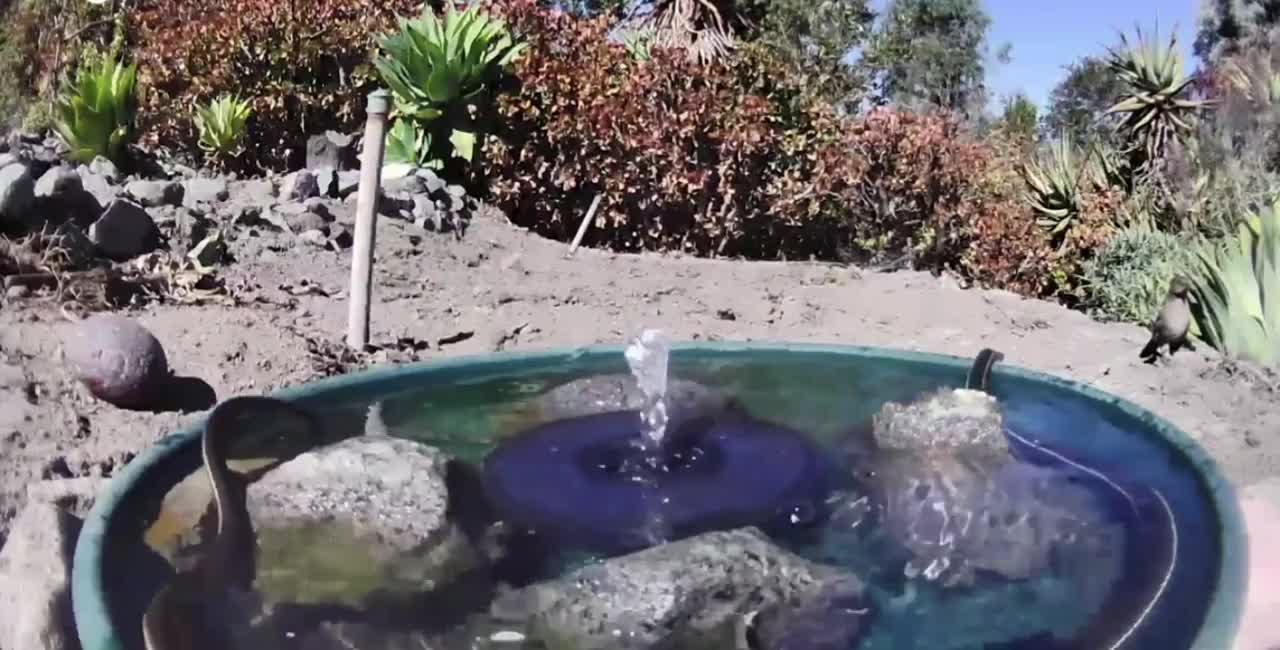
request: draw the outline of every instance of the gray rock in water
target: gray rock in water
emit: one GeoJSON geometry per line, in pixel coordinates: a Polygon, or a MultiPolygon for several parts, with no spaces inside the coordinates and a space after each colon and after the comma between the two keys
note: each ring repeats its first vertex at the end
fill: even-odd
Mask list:
{"type": "Polygon", "coordinates": [[[336,170],[353,169],[356,165],[355,138],[349,135],[343,134],[331,130],[319,135],[310,137],[307,142],[306,149],[306,167],[310,169],[318,169],[326,167],[336,170]]]}
{"type": "Polygon", "coordinates": [[[74,376],[88,387],[93,396],[115,405],[125,407],[142,407],[154,402],[170,375],[166,354],[158,339],[136,320],[115,314],[95,314],[73,326],[63,343],[65,358],[74,376]]]}
{"type": "Polygon", "coordinates": [[[1008,456],[1008,446],[1003,427],[1003,419],[994,397],[984,392],[964,389],[944,389],[905,405],[892,402],[886,403],[874,419],[874,434],[876,443],[880,448],[906,449],[949,448],[984,448],[997,455],[1008,456]]]}
{"type": "Polygon", "coordinates": [[[117,167],[114,163],[102,156],[97,156],[88,164],[88,171],[102,177],[110,183],[117,183],[121,180],[121,175],[117,167]]]}
{"type": "Polygon", "coordinates": [[[34,192],[35,182],[30,170],[24,162],[12,162],[0,168],[0,220],[7,220],[13,222],[19,222],[25,218],[34,201],[34,192]]]}
{"type": "MultiPolygon", "coordinates": [[[[631,410],[643,408],[644,396],[639,389],[633,376],[629,374],[618,373],[588,377],[559,385],[534,399],[540,416],[550,420],[621,410],[631,410]]],[[[674,377],[668,383],[667,402],[672,416],[679,414],[690,415],[702,412],[713,412],[726,408],[731,402],[730,397],[714,389],[699,383],[674,377]]]]}
{"type": "Polygon", "coordinates": [[[279,198],[283,201],[296,201],[300,202],[320,195],[320,188],[315,174],[309,170],[304,169],[291,173],[284,178],[279,191],[279,198]]]}
{"type": "Polygon", "coordinates": [[[197,177],[187,180],[183,183],[184,189],[184,206],[195,207],[202,204],[218,203],[227,200],[229,196],[228,182],[222,177],[197,177]]]}
{"type": "Polygon", "coordinates": [[[145,207],[168,206],[178,206],[183,203],[184,189],[181,183],[174,181],[148,180],[135,180],[125,185],[125,192],[132,197],[140,204],[145,207]]]}
{"type": "Polygon", "coordinates": [[[339,171],[337,175],[336,187],[337,197],[343,199],[356,193],[359,187],[360,175],[360,171],[339,171]]]}
{"type": "Polygon", "coordinates": [[[123,261],[150,251],[157,245],[158,228],[148,213],[140,205],[124,199],[117,199],[110,204],[99,218],[90,227],[88,233],[90,240],[108,257],[117,261],[123,261]]]}
{"type": "Polygon", "coordinates": [[[748,528],[725,532],[712,532],[590,565],[555,580],[500,595],[492,605],[491,614],[500,620],[527,622],[530,637],[544,641],[552,647],[572,647],[580,650],[667,647],[732,647],[724,642],[733,638],[743,618],[762,608],[819,593],[828,584],[839,583],[860,593],[862,582],[856,577],[832,567],[815,564],[779,548],[756,529],[748,528]]]}
{"type": "Polygon", "coordinates": [[[353,526],[359,534],[396,553],[413,552],[450,534],[451,525],[446,517],[447,489],[445,482],[448,458],[436,449],[412,441],[382,436],[359,436],[302,454],[272,470],[249,487],[248,494],[249,511],[257,525],[269,527],[318,521],[334,521],[353,526]]]}
{"type": "Polygon", "coordinates": [[[774,604],[761,610],[747,622],[746,645],[750,650],[847,650],[857,647],[858,642],[866,632],[869,620],[873,613],[863,596],[861,581],[837,582],[824,585],[815,593],[807,594],[774,604]]]}
{"type": "Polygon", "coordinates": [[[982,569],[1015,581],[1030,578],[1051,570],[1054,560],[1068,555],[1096,558],[1101,573],[1104,558],[1122,553],[1123,531],[1106,521],[1100,502],[1084,487],[1071,482],[1059,471],[995,457],[979,448],[953,450],[936,448],[920,450],[880,450],[873,465],[875,471],[858,475],[874,504],[879,507],[880,527],[914,556],[904,569],[908,578],[920,577],[949,586],[972,584],[975,570],[982,569]]]}

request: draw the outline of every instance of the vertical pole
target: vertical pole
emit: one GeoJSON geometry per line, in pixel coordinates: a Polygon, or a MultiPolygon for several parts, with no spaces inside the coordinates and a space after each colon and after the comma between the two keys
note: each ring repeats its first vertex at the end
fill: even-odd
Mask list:
{"type": "Polygon", "coordinates": [[[380,179],[385,143],[386,118],[390,108],[390,94],[382,89],[370,93],[367,102],[367,119],[364,136],[357,204],[350,287],[347,345],[361,351],[368,344],[371,304],[370,299],[377,210],[380,193],[380,179]]]}

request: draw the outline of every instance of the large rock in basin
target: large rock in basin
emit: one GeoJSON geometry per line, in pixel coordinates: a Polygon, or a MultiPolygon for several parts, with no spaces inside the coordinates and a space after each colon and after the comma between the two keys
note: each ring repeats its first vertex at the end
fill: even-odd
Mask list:
{"type": "Polygon", "coordinates": [[[1003,419],[994,397],[985,392],[965,389],[943,389],[907,404],[886,403],[875,417],[873,426],[876,445],[881,448],[904,449],[942,448],[947,449],[984,449],[995,455],[1008,456],[1009,450],[1003,427],[1003,419]]]}
{"type": "Polygon", "coordinates": [[[446,481],[449,459],[436,449],[412,441],[378,435],[364,435],[306,452],[275,468],[247,488],[247,503],[264,557],[259,566],[259,588],[270,596],[298,602],[338,601],[357,606],[369,594],[429,589],[474,566],[481,559],[449,517],[446,481]]]}
{"type": "Polygon", "coordinates": [[[170,372],[165,351],[154,335],[134,319],[114,314],[95,314],[73,325],[63,344],[65,359],[75,377],[87,386],[93,396],[118,406],[133,408],[146,406],[156,401],[170,376],[170,372]]]}
{"type": "Polygon", "coordinates": [[[527,623],[528,635],[553,647],[572,647],[580,650],[667,647],[730,647],[743,621],[760,610],[786,603],[791,608],[811,599],[822,599],[832,584],[840,584],[845,595],[842,604],[859,599],[863,585],[858,578],[833,567],[816,564],[776,547],[756,529],[750,528],[724,532],[712,532],[590,565],[557,579],[503,594],[493,603],[491,614],[498,620],[527,623]]]}
{"type": "Polygon", "coordinates": [[[158,243],[159,231],[152,217],[138,204],[122,199],[117,199],[112,202],[101,215],[89,228],[88,236],[104,255],[115,261],[124,261],[153,250],[158,243]]]}

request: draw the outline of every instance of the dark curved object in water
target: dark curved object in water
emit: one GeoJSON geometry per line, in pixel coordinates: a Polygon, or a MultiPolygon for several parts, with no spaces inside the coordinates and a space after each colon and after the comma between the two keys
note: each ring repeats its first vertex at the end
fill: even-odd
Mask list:
{"type": "Polygon", "coordinates": [[[487,495],[503,518],[572,547],[608,554],[626,552],[711,530],[753,525],[775,534],[810,528],[821,521],[834,465],[808,436],[731,410],[670,422],[662,447],[653,451],[640,448],[644,426],[637,411],[619,411],[569,418],[539,425],[503,442],[484,461],[483,474],[487,495]]]}
{"type": "Polygon", "coordinates": [[[984,348],[979,352],[974,361],[967,376],[966,385],[968,389],[991,393],[991,375],[994,365],[1004,359],[1004,353],[988,348],[984,348]]]}
{"type": "Polygon", "coordinates": [[[147,650],[190,650],[196,648],[232,648],[224,636],[224,627],[216,623],[203,624],[206,612],[214,608],[227,590],[248,592],[256,575],[254,530],[247,509],[244,487],[227,466],[226,457],[230,443],[247,430],[232,424],[240,417],[259,411],[258,417],[273,417],[273,410],[302,420],[314,442],[319,441],[322,431],[320,423],[312,413],[292,403],[268,397],[242,396],[227,400],[215,407],[207,418],[202,439],[202,458],[212,489],[216,515],[216,532],[209,551],[194,568],[179,575],[155,595],[143,617],[143,635],[147,650]]]}

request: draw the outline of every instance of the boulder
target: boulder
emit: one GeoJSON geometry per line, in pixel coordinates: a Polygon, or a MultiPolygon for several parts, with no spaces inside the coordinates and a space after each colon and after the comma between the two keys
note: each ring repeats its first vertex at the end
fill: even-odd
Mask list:
{"type": "Polygon", "coordinates": [[[35,181],[27,164],[20,161],[14,161],[0,168],[0,221],[19,222],[25,218],[34,201],[35,181]]]}
{"type": "Polygon", "coordinates": [[[280,187],[279,196],[280,201],[301,201],[321,195],[317,178],[312,171],[303,169],[292,173],[285,177],[280,187]]]}
{"type": "Polygon", "coordinates": [[[106,206],[119,197],[120,191],[107,176],[92,171],[91,167],[81,166],[78,170],[82,188],[96,199],[100,206],[106,206]]]}
{"type": "Polygon", "coordinates": [[[182,183],[174,181],[146,180],[136,180],[125,185],[125,192],[132,197],[140,204],[145,207],[166,206],[177,206],[183,204],[184,190],[182,183]]]}
{"type": "Polygon", "coordinates": [[[102,177],[110,183],[118,183],[121,179],[121,175],[117,167],[114,163],[102,156],[96,156],[88,165],[88,171],[102,177]]]}
{"type": "Polygon", "coordinates": [[[229,191],[226,179],[219,177],[194,177],[183,182],[184,192],[183,204],[189,207],[193,207],[203,204],[217,203],[227,200],[229,196],[229,191]]]}
{"type": "Polygon", "coordinates": [[[269,205],[275,201],[276,189],[272,181],[265,179],[252,179],[228,182],[228,191],[233,201],[248,205],[269,205]]]}
{"type": "Polygon", "coordinates": [[[302,602],[332,600],[357,604],[370,595],[369,587],[384,593],[401,587],[410,593],[442,583],[483,560],[447,515],[448,489],[445,482],[450,460],[436,449],[409,440],[367,434],[303,453],[271,470],[247,489],[247,504],[267,560],[260,569],[260,588],[271,597],[302,602]],[[393,584],[359,577],[394,575],[393,584]],[[317,566],[334,574],[321,575],[317,566]]]}
{"type": "Polygon", "coordinates": [[[0,551],[0,648],[18,650],[78,650],[80,646],[75,631],[71,600],[70,570],[75,543],[93,496],[101,486],[101,478],[40,482],[28,488],[28,502],[13,522],[7,541],[0,551]]]}
{"type": "Polygon", "coordinates": [[[354,194],[358,191],[360,180],[360,171],[340,171],[337,173],[336,190],[336,196],[343,199],[354,194]]]}
{"type": "Polygon", "coordinates": [[[99,313],[73,325],[63,342],[65,359],[74,377],[85,385],[94,396],[114,405],[129,408],[144,407],[155,402],[171,376],[166,354],[160,342],[150,331],[134,319],[115,314],[99,313]]]}
{"type": "Polygon", "coordinates": [[[743,620],[777,604],[800,602],[820,597],[838,583],[845,603],[862,601],[863,581],[835,567],[815,564],[776,546],[754,527],[730,531],[712,532],[592,564],[551,581],[539,583],[500,595],[493,603],[490,614],[499,621],[526,622],[529,636],[556,647],[608,650],[662,647],[727,647],[743,620]]]}
{"type": "Polygon", "coordinates": [[[327,167],[334,170],[344,170],[357,168],[356,149],[356,138],[330,130],[321,135],[313,136],[308,139],[306,150],[306,167],[310,169],[318,169],[327,167]]]}
{"type": "Polygon", "coordinates": [[[47,171],[35,184],[35,207],[48,221],[61,222],[71,221],[80,224],[87,224],[97,218],[102,212],[102,206],[94,196],[84,188],[80,175],[73,169],[63,166],[56,166],[47,171]]]}
{"type": "Polygon", "coordinates": [[[88,232],[90,240],[109,258],[118,261],[123,261],[150,251],[156,247],[159,233],[156,225],[150,215],[138,204],[125,199],[118,199],[113,201],[90,227],[88,232]]]}

